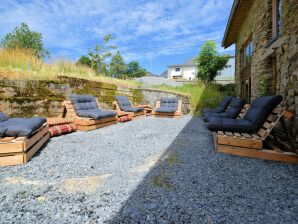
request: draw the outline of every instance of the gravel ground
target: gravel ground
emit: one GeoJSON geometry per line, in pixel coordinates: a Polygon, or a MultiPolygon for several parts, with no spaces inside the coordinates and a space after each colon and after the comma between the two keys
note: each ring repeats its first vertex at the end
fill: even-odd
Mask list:
{"type": "Polygon", "coordinates": [[[298,223],[297,209],[298,205],[298,166],[219,154],[214,153],[211,133],[207,131],[201,119],[185,116],[179,119],[155,118],[149,117],[88,132],[79,132],[51,139],[45,147],[25,165],[0,168],[0,223],[298,223]]]}
{"type": "Polygon", "coordinates": [[[166,85],[175,87],[180,86],[184,85],[183,84],[182,82],[176,82],[167,78],[159,77],[142,77],[140,78],[136,78],[135,81],[139,82],[144,86],[160,85],[166,85]]]}

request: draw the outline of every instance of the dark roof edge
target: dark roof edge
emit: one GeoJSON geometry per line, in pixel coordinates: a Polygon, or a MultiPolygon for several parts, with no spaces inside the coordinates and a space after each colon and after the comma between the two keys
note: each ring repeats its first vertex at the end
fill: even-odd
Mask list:
{"type": "Polygon", "coordinates": [[[225,44],[227,39],[228,34],[230,30],[231,24],[235,15],[240,2],[240,0],[234,0],[234,1],[230,14],[228,22],[226,26],[226,28],[222,42],[222,47],[226,48],[232,45],[233,44],[227,45],[225,44]]]}

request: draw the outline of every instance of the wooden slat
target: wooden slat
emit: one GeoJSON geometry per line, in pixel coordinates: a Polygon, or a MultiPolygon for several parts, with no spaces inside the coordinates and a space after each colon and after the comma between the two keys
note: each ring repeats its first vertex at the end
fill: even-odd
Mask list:
{"type": "Polygon", "coordinates": [[[274,122],[278,119],[278,116],[276,115],[271,114],[267,117],[267,121],[274,122]]]}
{"type": "Polygon", "coordinates": [[[275,108],[274,108],[272,112],[276,114],[281,114],[282,113],[284,109],[280,107],[279,108],[277,107],[275,108]]]}
{"type": "Polygon", "coordinates": [[[23,155],[21,154],[17,155],[9,155],[4,157],[0,156],[0,166],[4,166],[15,165],[23,164],[24,163],[23,159],[23,155]]]}
{"type": "Polygon", "coordinates": [[[224,132],[225,135],[229,136],[233,136],[235,135],[231,132],[226,132],[228,131],[224,132]]]}
{"type": "Polygon", "coordinates": [[[241,133],[235,133],[233,134],[237,137],[243,137],[239,134],[241,133]]]}
{"type": "Polygon", "coordinates": [[[5,137],[0,140],[1,143],[6,143],[11,142],[16,138],[14,137],[5,137]]]}
{"type": "Polygon", "coordinates": [[[49,130],[48,126],[44,126],[46,127],[42,127],[44,128],[42,129],[37,133],[31,137],[26,141],[24,143],[24,151],[25,151],[35,144],[38,141],[43,138],[43,136],[47,134],[49,130]]]}
{"type": "Polygon", "coordinates": [[[231,137],[223,136],[218,135],[218,139],[217,140],[218,144],[227,145],[235,146],[239,146],[251,148],[261,149],[263,146],[262,140],[250,139],[239,138],[235,138],[231,137]]]}
{"type": "Polygon", "coordinates": [[[225,132],[221,131],[216,132],[219,134],[217,135],[224,135],[224,133],[225,132]]]}
{"type": "Polygon", "coordinates": [[[262,138],[266,136],[268,133],[265,129],[261,128],[260,128],[257,134],[262,138]]]}
{"type": "Polygon", "coordinates": [[[267,129],[272,127],[272,123],[271,123],[267,121],[263,124],[263,128],[266,128],[267,129]]]}
{"type": "Polygon", "coordinates": [[[218,145],[217,147],[217,151],[220,152],[227,154],[239,156],[268,160],[275,161],[298,164],[298,157],[297,155],[293,153],[283,152],[284,153],[277,152],[273,150],[268,150],[264,149],[260,150],[248,148],[231,146],[225,145],[218,145]]]}
{"type": "Polygon", "coordinates": [[[245,133],[241,133],[243,137],[250,139],[252,139],[252,136],[249,134],[245,133]]]}
{"type": "Polygon", "coordinates": [[[107,126],[112,125],[117,123],[117,121],[109,121],[111,122],[107,122],[99,124],[89,125],[90,126],[82,125],[77,125],[77,129],[81,131],[87,131],[94,130],[100,128],[106,127],[107,126]]]}
{"type": "Polygon", "coordinates": [[[41,138],[43,139],[41,139],[27,151],[24,155],[24,163],[28,162],[37,151],[39,151],[42,146],[49,140],[50,136],[51,135],[47,132],[48,133],[41,138]]]}

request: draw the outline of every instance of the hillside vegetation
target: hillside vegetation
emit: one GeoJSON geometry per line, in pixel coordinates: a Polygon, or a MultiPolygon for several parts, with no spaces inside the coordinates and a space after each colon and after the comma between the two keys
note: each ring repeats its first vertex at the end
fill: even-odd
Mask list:
{"type": "Polygon", "coordinates": [[[138,83],[129,80],[125,80],[115,79],[110,77],[106,77],[101,75],[96,75],[94,70],[85,66],[81,65],[77,65],[71,61],[62,59],[53,61],[46,63],[32,54],[30,51],[21,49],[13,49],[9,50],[0,50],[0,78],[17,79],[40,80],[56,80],[60,75],[80,78],[113,84],[126,87],[137,87],[138,83]]]}
{"type": "Polygon", "coordinates": [[[220,101],[223,97],[223,96],[230,95],[236,95],[234,85],[221,85],[213,83],[205,84],[199,82],[196,84],[187,84],[182,86],[174,87],[165,85],[153,86],[151,87],[154,89],[169,91],[173,92],[190,94],[191,96],[191,107],[193,110],[195,115],[201,115],[201,110],[204,108],[214,108],[220,101]]]}

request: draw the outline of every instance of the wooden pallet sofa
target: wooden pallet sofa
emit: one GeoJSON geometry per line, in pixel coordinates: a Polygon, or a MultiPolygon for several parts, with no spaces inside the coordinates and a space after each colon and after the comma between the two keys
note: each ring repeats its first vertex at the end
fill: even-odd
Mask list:
{"type": "Polygon", "coordinates": [[[282,100],[282,96],[264,96],[256,99],[247,110],[245,114],[242,118],[237,119],[214,117],[209,119],[208,127],[213,133],[215,148],[217,152],[240,156],[270,160],[291,163],[298,163],[298,158],[297,151],[290,152],[286,152],[279,149],[277,147],[265,148],[266,144],[264,142],[280,119],[287,119],[291,118],[291,113],[280,107],[277,107],[282,100]]]}
{"type": "Polygon", "coordinates": [[[3,112],[0,112],[0,166],[16,165],[21,164],[27,163],[30,159],[48,140],[50,136],[48,132],[48,127],[46,123],[46,119],[41,117],[25,118],[10,118],[6,116],[3,112]]]}
{"type": "Polygon", "coordinates": [[[145,114],[144,105],[132,105],[131,101],[129,100],[127,96],[115,96],[116,101],[113,102],[114,108],[116,109],[117,113],[122,114],[124,111],[124,113],[128,113],[134,117],[134,118],[142,116],[146,115],[145,114]]]}
{"type": "Polygon", "coordinates": [[[70,101],[64,101],[63,103],[65,107],[64,117],[68,118],[73,120],[73,123],[77,126],[77,130],[84,131],[88,131],[108,126],[117,123],[117,113],[114,111],[101,110],[98,105],[99,105],[96,99],[93,95],[84,95],[70,94],[70,101]]]}
{"type": "Polygon", "coordinates": [[[155,108],[153,112],[152,113],[153,116],[165,117],[174,118],[180,118],[178,117],[182,116],[182,101],[177,98],[161,98],[161,100],[156,102],[155,108]]]}

